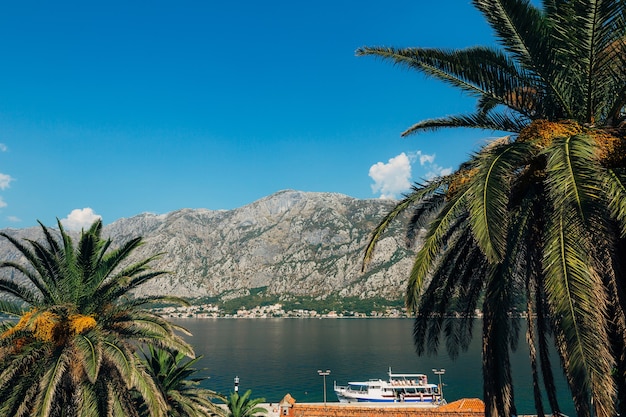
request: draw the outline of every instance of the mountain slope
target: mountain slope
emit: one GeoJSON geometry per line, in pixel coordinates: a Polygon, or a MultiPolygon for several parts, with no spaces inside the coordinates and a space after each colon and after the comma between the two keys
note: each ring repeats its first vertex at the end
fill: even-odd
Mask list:
{"type": "MultiPolygon", "coordinates": [[[[247,294],[250,288],[266,287],[266,293],[280,295],[306,295],[324,297],[330,294],[368,298],[376,296],[392,299],[402,298],[413,256],[396,236],[402,236],[401,232],[391,234],[380,242],[370,270],[364,274],[360,271],[363,252],[371,231],[394,203],[383,200],[360,200],[338,194],[324,193],[308,193],[288,190],[279,192],[237,209],[225,211],[214,211],[202,209],[183,209],[163,215],[143,214],[126,219],[121,219],[105,227],[105,233],[118,243],[136,236],[143,236],[146,243],[133,254],[139,259],[155,253],[162,253],[161,258],[152,264],[154,268],[170,271],[168,275],[154,280],[141,288],[143,294],[167,294],[194,298],[208,296],[236,297],[247,294]]],[[[5,240],[0,245],[0,259],[14,259],[17,255],[5,240]]],[[[21,237],[36,238],[39,234],[37,228],[8,231],[21,237]]]]}

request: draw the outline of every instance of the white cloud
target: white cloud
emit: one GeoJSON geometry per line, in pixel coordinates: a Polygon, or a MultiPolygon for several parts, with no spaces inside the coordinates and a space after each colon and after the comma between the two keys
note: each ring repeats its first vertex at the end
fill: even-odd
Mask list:
{"type": "Polygon", "coordinates": [[[374,184],[371,185],[373,193],[380,193],[380,198],[394,199],[399,197],[401,193],[407,192],[410,188],[412,180],[412,164],[419,163],[420,171],[425,172],[419,176],[424,179],[430,180],[438,176],[450,175],[454,170],[450,167],[442,167],[435,163],[436,154],[426,154],[419,150],[414,152],[404,153],[390,159],[387,163],[379,162],[369,168],[369,176],[374,180],[374,184]]]}
{"type": "Polygon", "coordinates": [[[409,156],[412,162],[416,160],[419,160],[421,166],[423,166],[427,164],[431,164],[434,162],[435,158],[435,154],[430,155],[428,154],[423,154],[422,151],[418,150],[418,151],[410,153],[409,156]]]}
{"type": "MultiPolygon", "coordinates": [[[[10,183],[15,180],[11,176],[6,174],[0,173],[0,190],[4,190],[10,187],[10,183]]],[[[0,152],[6,152],[8,149],[6,145],[2,143],[0,143],[0,152]]],[[[3,208],[7,206],[7,203],[2,199],[4,198],[0,197],[0,208],[3,208]]]]}
{"type": "Polygon", "coordinates": [[[76,209],[72,210],[70,214],[66,218],[61,220],[62,225],[69,230],[78,231],[85,229],[91,226],[97,219],[101,218],[101,216],[96,214],[91,208],[85,208],[81,209],[76,209]]]}
{"type": "Polygon", "coordinates": [[[425,174],[425,178],[428,180],[434,179],[432,178],[436,177],[443,176],[451,174],[453,171],[451,167],[444,168],[439,166],[439,165],[433,163],[429,168],[429,171],[425,174]]]}
{"type": "Polygon", "coordinates": [[[0,173],[0,189],[3,190],[7,188],[9,188],[11,181],[15,180],[11,176],[6,174],[0,173]]]}
{"type": "Polygon", "coordinates": [[[21,219],[15,216],[8,216],[7,219],[8,221],[13,223],[17,223],[21,222],[21,219]]]}
{"type": "Polygon", "coordinates": [[[387,199],[395,199],[400,194],[408,190],[411,184],[411,162],[409,157],[406,153],[402,153],[388,160],[388,163],[379,162],[371,166],[369,172],[369,176],[374,180],[374,184],[371,186],[374,193],[381,193],[380,198],[387,199]]]}
{"type": "Polygon", "coordinates": [[[426,180],[430,180],[435,177],[448,175],[452,173],[453,169],[450,167],[445,168],[435,163],[436,154],[425,154],[420,150],[410,153],[411,161],[419,160],[420,166],[424,168],[426,172],[423,176],[426,180]]]}

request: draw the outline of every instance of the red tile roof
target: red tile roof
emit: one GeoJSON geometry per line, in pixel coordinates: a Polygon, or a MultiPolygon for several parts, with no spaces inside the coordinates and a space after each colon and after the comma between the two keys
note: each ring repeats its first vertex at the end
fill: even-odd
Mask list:
{"type": "Polygon", "coordinates": [[[482,400],[475,398],[468,398],[455,401],[437,408],[437,412],[457,411],[480,412],[485,412],[485,406],[482,400]]]}

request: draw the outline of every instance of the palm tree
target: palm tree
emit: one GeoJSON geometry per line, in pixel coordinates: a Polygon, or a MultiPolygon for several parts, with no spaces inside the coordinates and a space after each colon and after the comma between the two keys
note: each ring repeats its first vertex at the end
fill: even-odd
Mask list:
{"type": "Polygon", "coordinates": [[[415,313],[414,338],[418,354],[437,351],[442,333],[446,337],[449,351],[454,354],[465,347],[472,334],[472,314],[482,301],[484,397],[488,416],[516,415],[508,352],[517,344],[518,323],[508,317],[512,306],[521,294],[525,297],[529,323],[527,336],[535,378],[536,408],[543,413],[537,372],[542,374],[552,413],[560,413],[547,351],[551,333],[580,416],[626,415],[626,277],[624,272],[626,256],[626,3],[622,0],[543,0],[541,9],[524,0],[472,0],[496,34],[501,48],[473,47],[461,50],[372,47],[359,48],[356,55],[373,55],[439,79],[477,98],[477,112],[420,121],[403,132],[403,136],[445,128],[476,128],[507,132],[505,136],[482,147],[452,174],[418,184],[379,224],[367,249],[364,267],[386,227],[402,213],[412,209],[407,235],[413,239],[419,229],[426,228],[423,246],[418,249],[407,287],[406,306],[415,313]],[[462,314],[463,320],[446,320],[452,311],[462,314]]]}
{"type": "Polygon", "coordinates": [[[76,246],[58,221],[59,234],[40,223],[45,238],[43,242],[28,240],[24,244],[5,232],[0,232],[26,259],[27,265],[11,261],[0,262],[0,267],[12,272],[9,276],[0,278],[0,293],[5,296],[1,306],[2,312],[19,316],[19,322],[4,326],[0,342],[0,415],[23,416],[138,416],[133,392],[137,392],[152,416],[164,416],[166,405],[153,380],[143,367],[135,352],[138,345],[153,345],[176,349],[193,356],[192,348],[175,332],[181,329],[143,308],[150,303],[160,301],[182,301],[166,297],[132,297],[131,293],[140,285],[164,273],[150,270],[148,264],[156,257],[151,257],[132,264],[125,262],[133,251],[142,244],[142,238],[134,238],[114,249],[111,240],[101,238],[102,223],[99,219],[87,231],[83,230],[76,246]]]}
{"type": "Polygon", "coordinates": [[[226,403],[229,411],[227,415],[229,417],[249,417],[266,414],[266,410],[258,405],[264,402],[264,398],[249,399],[252,390],[247,390],[241,397],[238,392],[231,393],[226,403]]]}
{"type": "Polygon", "coordinates": [[[226,413],[224,409],[211,402],[209,398],[217,398],[225,402],[225,397],[213,391],[199,387],[200,382],[208,378],[198,377],[191,377],[198,372],[192,367],[201,357],[183,362],[186,356],[180,352],[156,348],[150,346],[149,351],[143,353],[145,367],[156,382],[168,406],[167,417],[200,417],[212,414],[226,417],[226,413]]]}

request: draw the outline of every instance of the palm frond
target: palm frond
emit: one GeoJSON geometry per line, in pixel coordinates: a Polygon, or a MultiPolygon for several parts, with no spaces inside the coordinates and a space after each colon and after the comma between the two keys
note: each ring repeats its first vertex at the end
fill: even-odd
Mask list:
{"type": "Polygon", "coordinates": [[[0,406],[0,415],[5,415],[15,417],[32,417],[34,410],[35,396],[36,398],[38,384],[30,378],[22,378],[13,385],[12,386],[12,391],[9,396],[4,396],[2,404],[0,406]]]}
{"type": "Polygon", "coordinates": [[[418,185],[412,187],[412,191],[408,194],[391,210],[385,216],[374,230],[372,236],[367,245],[362,265],[362,272],[366,269],[368,264],[371,260],[376,245],[384,233],[392,222],[407,210],[421,201],[441,192],[441,188],[447,184],[448,177],[439,177],[422,186],[418,185]]]}
{"type": "Polygon", "coordinates": [[[610,372],[612,361],[608,347],[601,342],[607,338],[606,301],[600,291],[602,287],[599,277],[588,266],[592,264],[587,257],[589,245],[582,231],[584,227],[580,219],[562,209],[556,209],[557,213],[550,219],[546,239],[544,266],[546,277],[546,294],[558,328],[563,334],[562,354],[568,358],[565,363],[571,387],[578,393],[579,406],[587,402],[581,395],[591,392],[595,400],[595,408],[604,415],[611,415],[615,391],[610,372]],[[608,410],[610,414],[603,414],[608,410]]]}
{"type": "Polygon", "coordinates": [[[171,296],[147,296],[143,297],[137,297],[130,299],[124,299],[117,304],[123,309],[142,307],[148,306],[156,304],[167,304],[179,306],[191,306],[190,302],[186,299],[181,297],[171,296]]]}
{"type": "Polygon", "coordinates": [[[40,275],[40,279],[46,283],[50,293],[50,301],[56,303],[60,302],[59,288],[58,287],[63,285],[62,281],[64,268],[63,257],[54,252],[51,248],[43,243],[31,240],[26,241],[31,245],[33,253],[36,258],[36,264],[32,264],[40,275]]]}
{"type": "MultiPolygon", "coordinates": [[[[438,349],[440,334],[446,316],[451,312],[458,294],[458,288],[462,287],[461,281],[470,276],[478,277],[480,274],[474,274],[476,267],[484,257],[480,253],[475,241],[472,237],[470,228],[465,226],[448,241],[446,247],[438,259],[430,281],[420,298],[419,305],[416,310],[415,321],[413,328],[413,339],[417,354],[429,353],[436,354],[438,349]]],[[[453,346],[454,342],[452,341],[446,345],[452,357],[456,357],[454,353],[460,345],[453,346]]],[[[469,304],[476,301],[461,300],[469,304]]]]}
{"type": "Polygon", "coordinates": [[[176,350],[182,352],[190,357],[195,356],[191,345],[175,333],[175,331],[187,332],[179,326],[174,325],[168,321],[157,315],[146,311],[140,311],[128,310],[124,311],[116,310],[115,315],[115,320],[112,324],[105,323],[107,329],[114,332],[120,337],[125,340],[133,340],[136,342],[149,344],[172,350],[176,350]]]}
{"type": "MultiPolygon", "coordinates": [[[[40,220],[37,221],[40,226],[45,238],[45,242],[47,243],[50,249],[50,253],[55,257],[59,257],[62,253],[61,248],[58,242],[57,238],[53,233],[51,229],[45,226],[40,220]]],[[[65,234],[62,224],[58,218],[57,220],[57,224],[62,234],[71,244],[71,239],[69,235],[65,234]]]]}
{"type": "MultiPolygon", "coordinates": [[[[15,281],[7,279],[0,279],[0,292],[13,296],[18,299],[31,305],[35,304],[39,301],[39,297],[29,288],[15,281]]],[[[2,262],[4,263],[0,263],[0,267],[11,267],[16,269],[19,271],[23,271],[28,274],[31,272],[21,268],[21,266],[7,262],[2,262]]]]}
{"type": "Polygon", "coordinates": [[[483,14],[496,33],[501,44],[526,70],[532,72],[546,88],[547,95],[543,101],[553,101],[553,105],[544,107],[544,111],[556,111],[554,116],[558,118],[570,118],[574,116],[569,97],[569,85],[562,72],[562,68],[553,57],[556,49],[552,44],[551,26],[542,12],[535,7],[527,0],[473,0],[472,2],[483,14]]]}
{"type": "Polygon", "coordinates": [[[51,299],[52,295],[49,289],[52,285],[47,274],[45,269],[35,254],[25,245],[10,235],[0,231],[0,236],[4,237],[22,254],[37,273],[34,273],[28,269],[18,264],[11,262],[3,262],[2,266],[14,268],[25,275],[30,280],[46,299],[51,299]]]}
{"type": "Polygon", "coordinates": [[[458,217],[467,210],[466,206],[470,193],[467,187],[459,191],[443,208],[441,212],[431,224],[424,239],[424,243],[422,247],[418,252],[409,278],[407,289],[406,304],[409,311],[415,310],[418,305],[419,296],[428,273],[432,270],[432,266],[436,257],[441,253],[442,247],[442,237],[450,232],[450,224],[453,224],[458,217]]]}
{"type": "MultiPolygon", "coordinates": [[[[146,258],[139,262],[133,264],[113,273],[114,269],[110,269],[117,267],[123,260],[120,254],[116,254],[114,261],[109,264],[107,261],[102,264],[107,264],[105,268],[106,272],[101,275],[106,278],[94,292],[94,298],[100,300],[114,300],[118,299],[133,289],[145,282],[156,277],[168,273],[165,271],[149,271],[149,264],[161,255],[156,255],[146,258]]],[[[131,251],[124,251],[126,258],[131,251]]]]}
{"type": "Polygon", "coordinates": [[[603,189],[606,190],[606,194],[609,201],[608,206],[612,217],[617,220],[620,230],[620,237],[626,237],[626,177],[622,171],[623,170],[609,169],[607,171],[607,175],[603,176],[604,184],[603,189]]]}
{"type": "Polygon", "coordinates": [[[94,391],[92,384],[85,383],[81,383],[77,389],[77,397],[81,398],[77,406],[78,412],[78,417],[91,417],[97,415],[99,415],[100,411],[99,407],[99,403],[97,395],[94,391]]]}
{"type": "Polygon", "coordinates": [[[88,333],[86,334],[80,334],[75,336],[75,344],[77,348],[77,353],[78,359],[80,359],[87,378],[92,384],[95,383],[99,375],[100,367],[102,360],[102,352],[99,338],[93,337],[88,333]]]}
{"type": "Polygon", "coordinates": [[[132,388],[133,384],[133,357],[131,353],[127,351],[127,349],[117,344],[115,340],[111,340],[108,338],[102,341],[102,353],[103,357],[119,374],[122,378],[128,389],[132,388]]]}
{"type": "Polygon", "coordinates": [[[63,350],[55,359],[52,367],[50,367],[40,382],[40,389],[38,397],[36,401],[39,415],[46,416],[51,415],[54,407],[58,407],[58,402],[55,402],[55,398],[60,394],[61,389],[60,384],[68,368],[71,356],[67,350],[63,350]]]}
{"type": "Polygon", "coordinates": [[[132,367],[133,381],[133,386],[141,395],[150,411],[150,415],[155,417],[164,416],[166,415],[167,406],[164,398],[160,391],[156,386],[154,380],[143,368],[137,367],[132,367]]]}
{"type": "Polygon", "coordinates": [[[432,76],[464,91],[473,96],[480,99],[488,99],[503,105],[516,112],[527,117],[531,116],[534,104],[539,102],[533,94],[532,100],[521,100],[522,97],[531,98],[523,92],[537,92],[534,79],[517,66],[507,55],[495,49],[483,47],[473,47],[460,50],[445,50],[429,48],[414,48],[362,47],[355,52],[357,56],[371,55],[422,72],[427,75],[432,76]]]}
{"type": "Polygon", "coordinates": [[[625,35],[623,22],[624,6],[620,1],[599,1],[575,0],[567,7],[559,7],[550,17],[554,24],[554,34],[560,46],[559,52],[572,64],[567,68],[569,80],[577,86],[576,90],[580,91],[579,100],[574,104],[578,109],[579,115],[577,119],[590,124],[607,116],[606,107],[610,107],[613,102],[612,97],[615,93],[611,90],[615,84],[615,62],[621,52],[619,46],[625,35]]]}
{"type": "Polygon", "coordinates": [[[508,132],[518,132],[528,124],[527,120],[522,118],[511,118],[510,116],[500,113],[491,113],[487,114],[480,112],[475,114],[465,115],[446,116],[441,118],[429,119],[418,122],[402,132],[401,136],[405,137],[416,133],[428,131],[435,131],[446,128],[469,128],[508,132]]]}
{"type": "MultiPolygon", "coordinates": [[[[603,285],[590,257],[594,244],[589,239],[590,220],[600,209],[597,204],[600,200],[598,170],[593,154],[593,145],[590,138],[584,134],[555,141],[552,146],[547,166],[548,186],[552,198],[553,214],[549,219],[544,252],[544,269],[546,276],[546,295],[566,343],[561,353],[567,356],[567,369],[571,387],[574,383],[582,396],[588,389],[592,394],[597,415],[613,415],[615,391],[613,380],[609,377],[612,358],[607,346],[599,347],[607,337],[607,301],[602,289],[603,285]]],[[[580,398],[579,404],[586,401],[580,398]]]]}
{"type": "Polygon", "coordinates": [[[489,148],[478,153],[474,159],[476,172],[470,181],[470,191],[472,196],[469,200],[470,223],[475,237],[479,245],[490,261],[496,263],[502,260],[506,249],[509,212],[509,197],[511,186],[511,182],[517,170],[524,165],[532,154],[531,147],[528,143],[514,142],[509,144],[489,148]]]}
{"type": "Polygon", "coordinates": [[[546,182],[554,199],[554,207],[567,207],[573,209],[584,223],[589,222],[592,215],[597,208],[601,193],[599,168],[593,154],[594,150],[593,140],[586,134],[557,138],[545,153],[549,155],[547,169],[548,177],[546,182]]]}
{"type": "Polygon", "coordinates": [[[0,314],[4,314],[14,316],[21,316],[24,311],[23,305],[17,303],[4,300],[0,300],[0,314]]]}
{"type": "Polygon", "coordinates": [[[463,236],[467,230],[461,231],[455,234],[455,239],[440,256],[433,260],[434,264],[427,283],[424,284],[425,288],[420,291],[419,298],[410,299],[407,293],[407,309],[409,300],[413,303],[419,303],[409,308],[415,315],[415,321],[413,335],[416,352],[420,355],[427,353],[437,354],[439,343],[440,333],[443,329],[444,318],[455,312],[459,302],[464,302],[457,299],[461,296],[458,289],[462,280],[470,271],[474,271],[477,264],[480,264],[481,257],[477,256],[480,252],[472,238],[460,237],[457,241],[456,236],[463,236]],[[459,255],[466,254],[462,265],[452,264],[450,260],[461,260],[453,252],[458,251],[459,255]]]}

